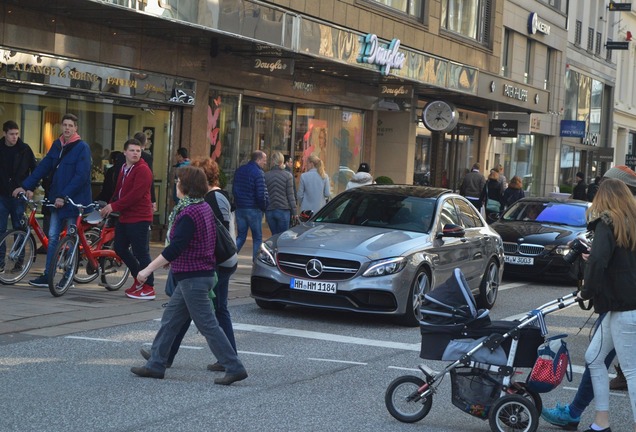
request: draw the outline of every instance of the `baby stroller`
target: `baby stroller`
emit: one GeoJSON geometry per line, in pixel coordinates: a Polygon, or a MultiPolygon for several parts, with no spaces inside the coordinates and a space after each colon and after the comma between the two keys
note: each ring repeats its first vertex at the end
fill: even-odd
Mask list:
{"type": "Polygon", "coordinates": [[[452,403],[464,412],[484,420],[488,419],[492,432],[514,431],[533,432],[537,430],[542,404],[540,395],[526,386],[526,383],[514,381],[515,368],[532,368],[537,358],[537,349],[544,341],[547,330],[543,316],[576,303],[576,292],[552,301],[528,313],[522,319],[515,321],[491,321],[487,310],[477,310],[475,301],[469,287],[460,270],[456,268],[452,277],[435,290],[425,295],[420,325],[422,340],[420,357],[425,359],[451,361],[441,372],[434,371],[425,365],[418,366],[425,378],[409,375],[397,378],[388,386],[385,396],[385,404],[390,414],[400,421],[410,423],[419,421],[428,415],[432,406],[433,397],[446,374],[450,373],[451,381],[452,403]]]}

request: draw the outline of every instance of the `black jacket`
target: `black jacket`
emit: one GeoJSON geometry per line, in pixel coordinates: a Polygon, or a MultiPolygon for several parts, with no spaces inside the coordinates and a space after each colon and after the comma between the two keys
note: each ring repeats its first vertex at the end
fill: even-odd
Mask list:
{"type": "Polygon", "coordinates": [[[5,142],[5,137],[0,138],[0,195],[6,196],[10,196],[16,188],[21,186],[22,182],[32,173],[36,165],[34,154],[30,147],[19,138],[15,145],[17,152],[13,165],[10,168],[8,159],[4,153],[9,150],[5,142]]]}
{"type": "Polygon", "coordinates": [[[587,197],[586,190],[586,185],[584,180],[582,180],[578,183],[577,183],[573,190],[572,197],[574,199],[576,199],[586,201],[587,197]]]}
{"type": "Polygon", "coordinates": [[[617,246],[611,219],[606,213],[590,223],[587,228],[594,231],[594,237],[591,249],[591,253],[585,267],[584,285],[581,290],[581,297],[585,299],[593,299],[595,312],[600,314],[610,311],[621,311],[636,310],[636,252],[617,246]]]}

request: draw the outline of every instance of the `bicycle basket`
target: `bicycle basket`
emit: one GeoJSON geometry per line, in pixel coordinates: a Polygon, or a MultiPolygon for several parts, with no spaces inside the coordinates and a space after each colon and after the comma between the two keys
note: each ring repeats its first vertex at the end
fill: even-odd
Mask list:
{"type": "Polygon", "coordinates": [[[500,374],[477,368],[471,368],[460,367],[451,370],[452,403],[458,408],[467,413],[478,418],[483,419],[487,419],[492,406],[499,397],[504,376],[500,374]]]}

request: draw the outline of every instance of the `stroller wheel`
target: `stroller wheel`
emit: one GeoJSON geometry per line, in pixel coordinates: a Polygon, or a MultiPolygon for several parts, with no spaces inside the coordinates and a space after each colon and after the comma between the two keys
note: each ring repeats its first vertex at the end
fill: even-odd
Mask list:
{"type": "Polygon", "coordinates": [[[511,395],[506,395],[498,399],[492,406],[489,416],[489,421],[492,432],[507,432],[511,431],[530,432],[536,432],[539,420],[539,414],[533,403],[522,395],[516,394],[511,395]]]}
{"type": "Polygon", "coordinates": [[[513,382],[510,387],[510,393],[517,394],[522,396],[528,400],[533,403],[536,409],[539,414],[541,413],[543,408],[542,401],[540,394],[532,390],[528,389],[525,382],[513,382]]]}
{"type": "Polygon", "coordinates": [[[426,417],[432,406],[432,393],[422,398],[418,391],[425,383],[420,377],[409,375],[396,378],[388,387],[385,394],[385,404],[390,414],[399,421],[407,423],[414,423],[426,417]]]}

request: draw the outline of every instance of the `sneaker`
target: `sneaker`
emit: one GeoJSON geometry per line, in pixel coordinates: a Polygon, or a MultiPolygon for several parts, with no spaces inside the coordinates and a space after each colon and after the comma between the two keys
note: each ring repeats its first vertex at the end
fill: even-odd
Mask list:
{"type": "MultiPolygon", "coordinates": [[[[66,273],[58,283],[56,287],[61,289],[65,287],[69,280],[69,278],[72,278],[72,275],[66,273]]],[[[72,286],[72,281],[71,283],[71,288],[72,286]]]]}
{"type": "Polygon", "coordinates": [[[594,429],[590,426],[591,427],[583,432],[611,432],[611,431],[610,427],[605,428],[600,430],[594,429]]]}
{"type": "Polygon", "coordinates": [[[144,283],[141,288],[138,289],[131,292],[127,292],[126,295],[127,297],[135,299],[143,299],[148,300],[155,299],[155,291],[153,287],[144,283]]]}
{"type": "Polygon", "coordinates": [[[24,265],[22,264],[16,263],[12,269],[11,268],[11,273],[19,273],[23,271],[24,267],[24,265]]]}
{"type": "Polygon", "coordinates": [[[139,284],[139,283],[135,277],[133,283],[130,288],[126,289],[125,292],[127,294],[137,290],[141,288],[143,284],[139,284]]]}
{"type": "Polygon", "coordinates": [[[36,254],[42,254],[46,255],[47,253],[47,248],[42,245],[36,250],[36,254]]]}
{"type": "Polygon", "coordinates": [[[619,390],[623,391],[627,390],[627,384],[626,379],[619,365],[615,365],[616,373],[616,377],[610,380],[609,386],[610,390],[619,390]]]}
{"type": "Polygon", "coordinates": [[[44,287],[44,288],[48,287],[48,277],[46,274],[42,274],[36,278],[29,281],[29,285],[37,287],[44,287]]]}
{"type": "Polygon", "coordinates": [[[556,408],[550,409],[543,408],[541,413],[541,417],[547,422],[553,425],[560,426],[562,429],[576,431],[578,427],[580,421],[580,417],[571,417],[569,409],[569,405],[563,405],[557,404],[556,408]]]}
{"type": "Polygon", "coordinates": [[[5,268],[4,264],[0,266],[0,273],[4,273],[5,269],[5,268]]]}

